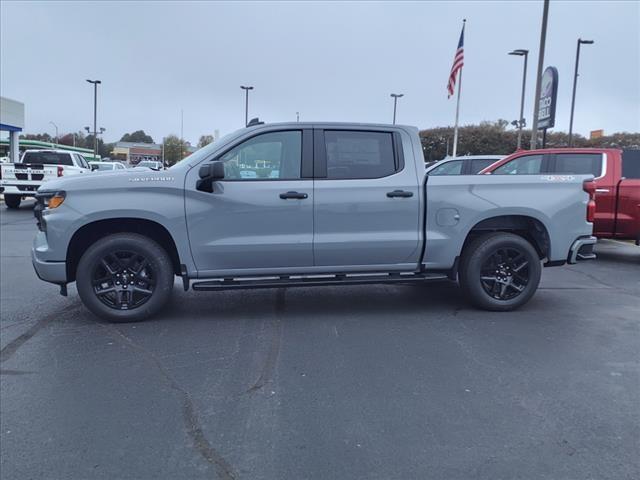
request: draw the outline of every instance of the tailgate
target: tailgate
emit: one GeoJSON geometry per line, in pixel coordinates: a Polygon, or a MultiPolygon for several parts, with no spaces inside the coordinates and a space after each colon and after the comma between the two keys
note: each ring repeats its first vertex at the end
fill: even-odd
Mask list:
{"type": "Polygon", "coordinates": [[[624,179],[620,181],[618,188],[618,197],[615,226],[615,236],[621,238],[627,238],[636,240],[640,238],[640,179],[624,179]]]}
{"type": "Polygon", "coordinates": [[[40,182],[53,179],[58,177],[58,167],[55,165],[31,164],[16,163],[16,164],[7,165],[2,167],[2,179],[5,180],[33,181],[40,182]]]}

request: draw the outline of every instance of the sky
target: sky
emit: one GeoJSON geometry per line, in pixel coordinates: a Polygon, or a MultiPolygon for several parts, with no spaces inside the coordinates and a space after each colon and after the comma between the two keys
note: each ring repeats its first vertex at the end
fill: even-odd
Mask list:
{"type": "MultiPolygon", "coordinates": [[[[425,128],[454,125],[456,98],[447,99],[446,86],[463,19],[467,18],[460,118],[461,125],[502,118],[510,121],[518,118],[522,76],[522,58],[506,55],[515,48],[530,49],[525,108],[526,124],[531,125],[543,1],[373,2],[174,2],[170,1],[86,2],[0,1],[0,95],[25,102],[26,132],[55,134],[54,121],[61,133],[81,130],[93,123],[93,87],[84,79],[100,79],[98,102],[98,127],[105,127],[104,141],[117,141],[124,133],[142,129],[157,141],[170,134],[180,135],[182,110],[185,139],[196,144],[200,135],[218,132],[223,135],[244,126],[244,94],[239,85],[250,85],[249,118],[257,116],[267,122],[295,121],[297,111],[302,121],[392,122],[393,107],[392,92],[405,94],[398,102],[397,122],[425,128]]],[[[640,132],[640,1],[569,1],[551,0],[544,65],[558,67],[559,81],[556,130],[568,131],[576,42],[579,37],[596,41],[581,48],[574,130],[586,136],[592,130],[640,132]]]]}

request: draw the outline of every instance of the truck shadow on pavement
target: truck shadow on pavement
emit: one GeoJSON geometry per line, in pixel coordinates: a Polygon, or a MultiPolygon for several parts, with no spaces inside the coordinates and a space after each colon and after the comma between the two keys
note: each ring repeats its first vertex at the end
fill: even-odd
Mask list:
{"type": "Polygon", "coordinates": [[[242,290],[219,292],[181,292],[176,288],[172,302],[165,312],[150,321],[233,321],[251,318],[259,319],[274,315],[274,300],[280,290],[284,292],[277,315],[284,319],[297,319],[301,321],[312,319],[348,319],[367,317],[372,319],[407,317],[423,321],[432,318],[450,317],[467,310],[485,316],[495,316],[495,312],[484,312],[476,309],[466,301],[456,284],[448,282],[417,285],[381,285],[250,290],[242,290]]]}

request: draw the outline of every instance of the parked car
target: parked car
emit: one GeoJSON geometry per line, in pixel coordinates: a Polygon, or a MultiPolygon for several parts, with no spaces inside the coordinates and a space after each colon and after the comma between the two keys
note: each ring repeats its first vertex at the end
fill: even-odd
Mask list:
{"type": "Polygon", "coordinates": [[[118,162],[113,162],[101,161],[99,162],[93,161],[89,163],[90,167],[92,171],[117,171],[126,170],[126,167],[122,163],[118,162]]]}
{"type": "Polygon", "coordinates": [[[250,170],[241,170],[240,173],[241,178],[245,179],[254,179],[258,178],[256,171],[250,170]]]}
{"type": "Polygon", "coordinates": [[[0,169],[0,186],[3,190],[7,208],[18,209],[23,198],[35,197],[37,189],[49,180],[66,176],[72,176],[87,173],[91,171],[84,157],[77,153],[68,150],[26,150],[18,163],[1,164],[0,169]]]}
{"type": "Polygon", "coordinates": [[[600,238],[632,239],[640,245],[640,150],[601,149],[595,148],[562,148],[518,152],[485,169],[482,173],[522,175],[558,174],[562,175],[573,174],[579,175],[590,174],[594,176],[594,181],[589,184],[589,190],[595,194],[594,235],[600,238]]]}
{"type": "Polygon", "coordinates": [[[501,155],[476,155],[472,156],[462,156],[446,158],[434,164],[427,167],[426,172],[429,175],[471,175],[478,174],[481,170],[506,157],[501,155]]]}
{"type": "Polygon", "coordinates": [[[141,161],[135,166],[139,167],[143,167],[148,168],[152,170],[158,171],[163,169],[164,168],[162,162],[158,161],[154,161],[144,160],[145,161],[141,161]]]}
{"type": "Polygon", "coordinates": [[[138,321],[159,312],[170,298],[175,275],[181,275],[184,289],[208,290],[378,283],[402,283],[454,279],[477,307],[498,311],[510,310],[527,303],[538,287],[542,265],[555,266],[593,257],[592,224],[587,217],[589,196],[582,185],[591,175],[558,178],[551,176],[507,176],[493,175],[424,177],[422,148],[417,128],[404,126],[298,122],[250,126],[205,147],[163,172],[130,171],[125,174],[62,179],[50,183],[38,193],[37,217],[39,229],[32,250],[33,265],[40,279],[60,285],[64,296],[68,282],[76,282],[78,293],[88,310],[112,321],[138,321]],[[260,162],[280,171],[278,179],[242,177],[238,165],[253,166],[260,162]]]}

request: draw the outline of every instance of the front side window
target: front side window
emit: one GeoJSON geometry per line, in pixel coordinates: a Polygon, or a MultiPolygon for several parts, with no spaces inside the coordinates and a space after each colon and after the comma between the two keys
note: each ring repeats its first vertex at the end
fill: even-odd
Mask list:
{"type": "Polygon", "coordinates": [[[224,162],[225,180],[292,180],[301,179],[302,140],[302,131],[290,131],[272,132],[259,135],[251,138],[233,148],[218,160],[224,162]]]}
{"type": "Polygon", "coordinates": [[[85,168],[89,169],[90,168],[86,161],[86,159],[81,155],[77,154],[76,156],[78,163],[81,168],[85,168]]]}
{"type": "Polygon", "coordinates": [[[327,179],[365,179],[385,177],[396,172],[396,165],[393,148],[392,134],[388,132],[335,131],[324,130],[327,164],[327,179]]]}
{"type": "Polygon", "coordinates": [[[460,175],[462,171],[463,163],[462,159],[453,161],[447,162],[434,168],[427,174],[431,176],[446,175],[460,175]]]}
{"type": "Polygon", "coordinates": [[[553,173],[582,174],[592,174],[595,178],[602,176],[602,154],[563,153],[556,155],[555,166],[553,173]]]}
{"type": "Polygon", "coordinates": [[[497,161],[496,159],[474,159],[472,160],[471,161],[471,170],[470,174],[477,174],[485,168],[489,166],[497,161]]]}
{"type": "Polygon", "coordinates": [[[543,155],[527,155],[525,156],[519,157],[507,163],[502,165],[494,170],[492,174],[511,174],[515,175],[532,174],[538,174],[542,173],[542,167],[543,155]]]}

